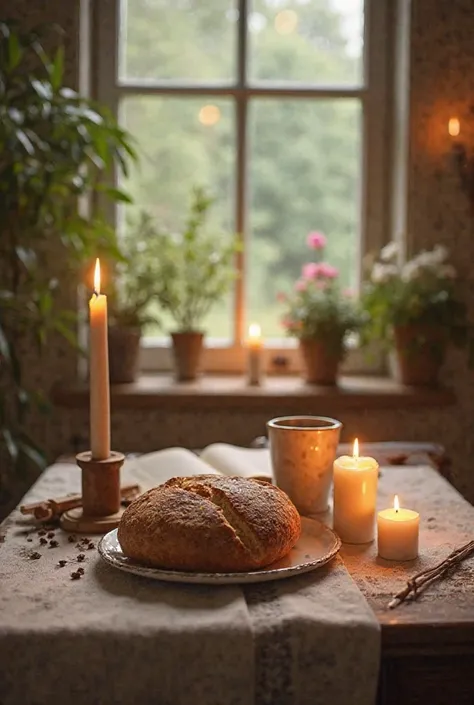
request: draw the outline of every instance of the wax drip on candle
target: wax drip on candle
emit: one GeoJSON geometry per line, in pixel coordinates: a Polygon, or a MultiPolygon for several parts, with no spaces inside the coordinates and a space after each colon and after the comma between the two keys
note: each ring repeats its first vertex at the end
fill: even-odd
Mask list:
{"type": "Polygon", "coordinates": [[[396,513],[398,513],[400,508],[399,500],[398,495],[395,495],[394,498],[394,508],[396,513]]]}
{"type": "Polygon", "coordinates": [[[100,262],[98,257],[96,261],[94,276],[94,282],[93,293],[97,298],[100,294],[100,282],[101,284],[100,278],[101,280],[100,273],[100,262]]]}

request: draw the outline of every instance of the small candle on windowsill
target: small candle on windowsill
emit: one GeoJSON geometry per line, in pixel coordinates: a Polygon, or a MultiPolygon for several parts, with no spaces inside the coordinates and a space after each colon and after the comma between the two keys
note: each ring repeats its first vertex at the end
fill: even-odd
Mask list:
{"type": "Polygon", "coordinates": [[[359,449],[358,440],[354,439],[353,456],[340,456],[334,463],[334,498],[333,521],[334,529],[344,543],[358,544],[369,543],[375,539],[375,526],[376,502],[379,466],[375,458],[359,456],[359,449]]]}
{"type": "Polygon", "coordinates": [[[395,561],[404,561],[416,559],[418,555],[419,531],[419,514],[414,511],[400,507],[397,494],[395,495],[393,508],[386,509],[379,512],[377,517],[378,537],[378,555],[382,558],[395,561]]]}
{"type": "Polygon", "coordinates": [[[259,324],[254,323],[249,326],[247,342],[247,366],[248,384],[252,386],[257,386],[261,384],[263,372],[263,343],[261,333],[261,328],[259,324]]]}
{"type": "Polygon", "coordinates": [[[89,302],[90,320],[90,339],[89,346],[90,350],[89,365],[90,389],[90,437],[92,457],[95,460],[107,460],[110,456],[110,398],[109,379],[108,346],[107,296],[100,293],[100,264],[97,258],[94,277],[94,292],[89,302]]]}

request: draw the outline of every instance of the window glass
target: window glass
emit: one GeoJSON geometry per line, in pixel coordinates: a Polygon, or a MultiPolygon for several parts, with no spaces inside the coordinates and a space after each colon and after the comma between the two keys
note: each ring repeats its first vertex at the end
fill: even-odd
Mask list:
{"type": "Polygon", "coordinates": [[[227,0],[121,0],[120,57],[119,75],[122,80],[130,79],[199,81],[230,80],[235,76],[236,30],[238,15],[234,2],[227,0]]]}
{"type": "Polygon", "coordinates": [[[260,321],[265,337],[284,337],[280,321],[283,306],[277,302],[279,292],[290,292],[304,263],[312,260],[312,252],[305,242],[310,231],[321,231],[326,235],[327,245],[324,258],[340,270],[341,285],[348,288],[356,286],[359,233],[361,178],[361,113],[359,101],[354,99],[326,100],[254,99],[250,106],[251,147],[250,152],[250,236],[247,257],[247,319],[260,321]]]}

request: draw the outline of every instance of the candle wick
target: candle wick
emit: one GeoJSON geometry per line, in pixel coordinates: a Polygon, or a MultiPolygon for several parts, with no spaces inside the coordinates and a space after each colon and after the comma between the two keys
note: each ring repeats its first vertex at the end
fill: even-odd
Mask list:
{"type": "Polygon", "coordinates": [[[97,299],[99,296],[99,294],[95,288],[94,287],[93,294],[97,299]]]}

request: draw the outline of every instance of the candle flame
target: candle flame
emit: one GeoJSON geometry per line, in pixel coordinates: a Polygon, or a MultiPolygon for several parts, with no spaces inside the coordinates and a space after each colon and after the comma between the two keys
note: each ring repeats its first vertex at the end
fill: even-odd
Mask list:
{"type": "Polygon", "coordinates": [[[96,261],[94,276],[94,293],[98,296],[100,293],[101,276],[100,275],[100,262],[98,257],[96,261]]]}
{"type": "Polygon", "coordinates": [[[261,329],[260,325],[256,323],[252,323],[249,327],[249,338],[252,339],[259,339],[261,336],[261,329]]]}
{"type": "Polygon", "coordinates": [[[396,512],[398,512],[400,508],[399,500],[398,495],[395,495],[394,499],[394,503],[393,503],[395,511],[396,512]]]}
{"type": "Polygon", "coordinates": [[[449,119],[448,126],[448,131],[450,136],[453,137],[457,137],[460,133],[460,122],[458,118],[454,117],[453,117],[449,119]]]}
{"type": "Polygon", "coordinates": [[[359,459],[359,443],[357,437],[354,441],[353,448],[353,458],[359,459]]]}

